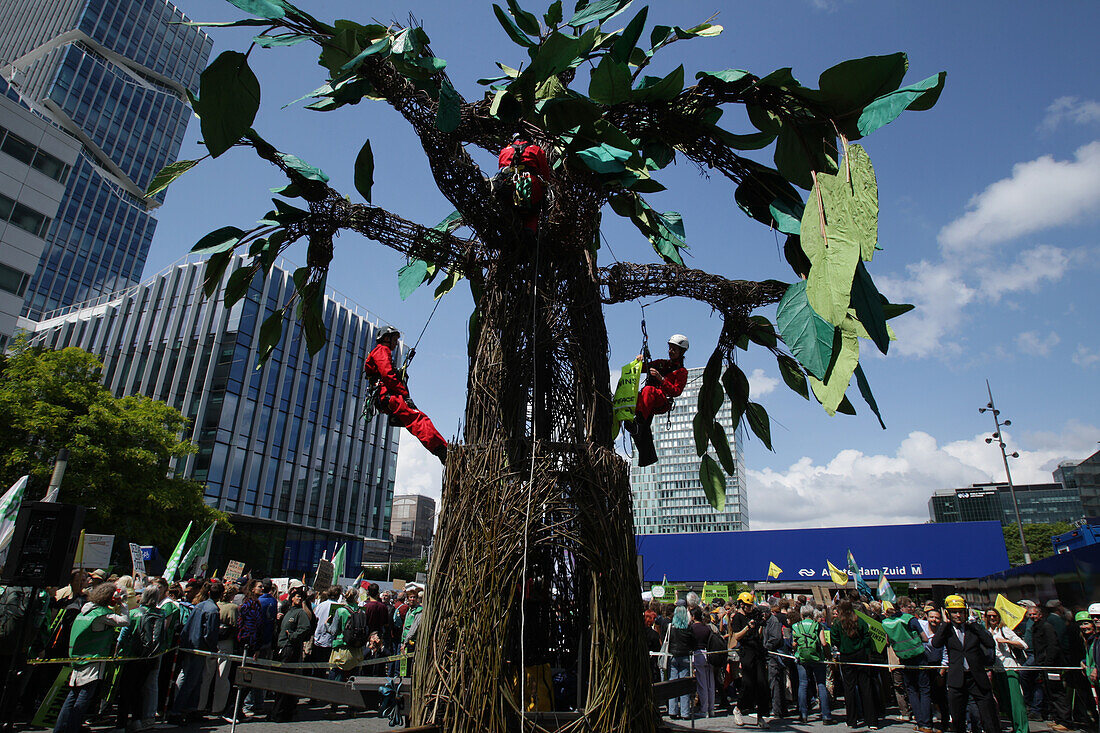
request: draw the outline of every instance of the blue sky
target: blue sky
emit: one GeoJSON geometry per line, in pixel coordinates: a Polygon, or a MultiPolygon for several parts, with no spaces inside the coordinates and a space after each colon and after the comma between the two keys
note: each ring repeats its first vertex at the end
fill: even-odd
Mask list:
{"type": "MultiPolygon", "coordinates": [[[[1100,5],[1090,2],[1025,5],[983,2],[941,4],[810,0],[729,4],[712,2],[653,3],[649,21],[689,27],[716,13],[722,36],[675,43],[654,70],[740,68],[762,75],[786,65],[809,87],[823,69],[845,59],[904,50],[909,54],[911,82],[946,69],[948,85],[934,110],[907,114],[863,141],[876,167],[880,194],[880,247],[870,271],[891,301],[915,303],[919,309],[892,322],[899,338],[884,358],[863,350],[865,369],[888,427],[884,432],[851,387],[858,415],[833,417],[784,388],[766,352],[741,354],[741,365],[772,417],[774,454],[750,436],[744,447],[752,528],[925,521],[931,491],[1004,478],[998,451],[983,442],[992,425],[976,409],[984,404],[987,377],[1003,414],[1013,420],[1007,442],[1022,455],[1012,464],[1016,481],[1048,481],[1059,459],[1086,457],[1100,447],[1097,236],[1100,207],[1100,88],[1096,75],[1095,29],[1100,26],[1100,5]]],[[[312,45],[293,48],[254,51],[250,60],[264,87],[257,130],[281,148],[325,169],[339,189],[352,194],[352,161],[369,137],[376,156],[374,203],[431,226],[452,209],[435,189],[418,143],[388,106],[367,101],[329,114],[282,106],[324,82],[312,45]]],[[[683,212],[693,265],[736,278],[793,280],[775,234],[741,214],[726,181],[681,163],[659,176],[670,190],[650,198],[656,207],[683,212]]],[[[147,265],[147,276],[183,256],[202,235],[220,226],[249,224],[270,208],[268,187],[281,185],[277,171],[241,150],[195,168],[170,189],[147,265]]],[[[324,19],[349,18],[362,22],[420,19],[459,91],[469,99],[484,93],[474,80],[493,75],[496,60],[517,67],[526,55],[503,34],[488,3],[302,1],[301,5],[324,19]]],[[[466,319],[473,303],[463,286],[445,298],[421,343],[411,385],[417,401],[447,436],[458,432],[464,403],[466,319]]],[[[404,262],[397,254],[346,232],[339,240],[329,284],[415,338],[432,307],[430,288],[400,301],[395,272],[404,262]]],[[[656,340],[678,330],[692,338],[688,365],[703,365],[721,326],[705,305],[667,300],[647,310],[649,330],[656,340]]],[[[397,491],[439,494],[438,463],[407,436],[400,450],[397,491]]],[[[614,370],[638,352],[639,306],[626,304],[607,308],[614,370]]],[[[620,260],[655,261],[648,243],[609,212],[603,230],[620,260]]],[[[222,0],[178,0],[192,19],[210,21],[242,18],[240,11],[222,0]]],[[[213,28],[214,51],[248,48],[248,33],[213,28]]],[[[180,157],[200,157],[197,122],[189,128],[180,157]]],[[[752,131],[738,111],[728,111],[723,124],[734,132],[752,131]]],[[[581,69],[576,83],[584,90],[588,74],[581,69]]]]}

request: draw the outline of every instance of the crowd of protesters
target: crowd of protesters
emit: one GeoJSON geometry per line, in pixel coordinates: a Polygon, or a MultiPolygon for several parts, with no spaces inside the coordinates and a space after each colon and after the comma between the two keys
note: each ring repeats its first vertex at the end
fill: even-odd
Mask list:
{"type": "MultiPolygon", "coordinates": [[[[234,582],[195,579],[173,584],[161,578],[116,577],[98,569],[91,573],[73,572],[70,584],[56,591],[44,592],[32,623],[33,632],[21,642],[31,657],[65,660],[72,669],[54,730],[67,733],[83,731],[90,717],[106,723],[112,715],[118,732],[147,730],[159,721],[178,726],[212,716],[239,721],[266,714],[267,719],[282,722],[294,719],[299,700],[288,694],[269,695],[255,688],[234,691],[233,674],[241,661],[316,662],[316,667],[297,667],[296,672],[343,681],[366,660],[397,657],[361,671],[360,675],[408,674],[412,665],[400,666],[403,652],[412,652],[419,627],[422,591],[417,587],[380,593],[376,583],[348,588],[333,586],[319,592],[294,579],[281,594],[271,579],[243,578],[234,582]]],[[[58,665],[18,665],[10,695],[28,718],[40,706],[58,674],[58,665]]],[[[347,713],[333,707],[325,717],[338,717],[347,713]]]]}
{"type": "Polygon", "coordinates": [[[996,608],[971,609],[959,595],[947,596],[942,605],[899,597],[895,604],[861,601],[857,594],[824,604],[805,598],[772,598],[763,604],[747,591],[734,599],[703,604],[696,593],[688,593],[674,604],[651,601],[643,613],[655,681],[695,676],[696,692],[669,699],[666,713],[674,720],[728,713],[738,727],[746,724],[746,716],[755,715],[755,725],[764,728],[773,720],[809,721],[814,711],[825,726],[843,722],[850,728],[877,730],[891,721],[887,711],[912,724],[918,733],[1000,733],[1004,716],[1013,733],[1028,733],[1030,721],[1046,721],[1052,731],[1097,730],[1098,690],[1097,661],[1100,656],[1100,603],[1070,611],[1055,599],[1040,605],[1028,599],[1018,602],[1027,612],[1011,629],[996,608]],[[880,645],[874,642],[871,625],[881,626],[880,645]]]}

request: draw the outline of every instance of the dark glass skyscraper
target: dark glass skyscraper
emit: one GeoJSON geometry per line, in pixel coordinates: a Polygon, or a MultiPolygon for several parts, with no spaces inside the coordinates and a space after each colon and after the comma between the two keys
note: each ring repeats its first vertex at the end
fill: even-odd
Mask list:
{"type": "Polygon", "coordinates": [[[191,112],[185,100],[187,89],[195,90],[213,43],[201,29],[185,25],[184,13],[165,0],[0,0],[0,71],[31,107],[79,139],[84,147],[69,178],[66,195],[46,236],[46,246],[28,287],[23,313],[36,319],[53,310],[139,282],[156,224],[151,212],[161,204],[164,194],[148,199],[143,194],[154,174],[177,157],[191,112]]]}

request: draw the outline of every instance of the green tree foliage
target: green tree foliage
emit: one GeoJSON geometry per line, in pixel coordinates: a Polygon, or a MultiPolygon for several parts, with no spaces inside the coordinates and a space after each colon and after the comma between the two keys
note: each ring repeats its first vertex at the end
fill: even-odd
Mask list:
{"type": "MultiPolygon", "coordinates": [[[[1066,522],[1040,523],[1024,524],[1023,528],[1025,538],[1032,561],[1039,560],[1053,555],[1052,537],[1070,531],[1073,526],[1066,522]]],[[[1010,563],[1013,567],[1025,564],[1018,528],[1015,524],[1003,526],[1005,543],[1010,563]]]]}
{"type": "Polygon", "coordinates": [[[156,545],[170,550],[189,521],[201,526],[215,520],[228,527],[227,515],[204,504],[202,483],[169,475],[169,460],[185,458],[197,449],[181,437],[188,421],[170,405],[140,395],[116,399],[102,384],[102,364],[95,356],[75,347],[52,351],[28,346],[22,339],[0,364],[0,482],[6,487],[23,475],[31,475],[24,499],[37,500],[45,496],[57,451],[66,446],[71,453],[58,500],[83,505],[89,508],[84,528],[89,532],[116,535],[117,541],[156,545]]]}

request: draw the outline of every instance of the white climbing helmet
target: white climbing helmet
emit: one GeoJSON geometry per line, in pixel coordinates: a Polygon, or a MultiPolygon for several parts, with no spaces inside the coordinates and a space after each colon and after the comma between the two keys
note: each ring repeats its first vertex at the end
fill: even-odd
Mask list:
{"type": "Polygon", "coordinates": [[[669,338],[668,343],[676,346],[682,349],[686,352],[689,348],[689,342],[686,336],[679,334],[675,334],[669,338]]]}
{"type": "Polygon", "coordinates": [[[1089,615],[1095,617],[1100,616],[1100,603],[1093,603],[1088,607],[1088,611],[1089,615]]]}

